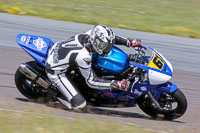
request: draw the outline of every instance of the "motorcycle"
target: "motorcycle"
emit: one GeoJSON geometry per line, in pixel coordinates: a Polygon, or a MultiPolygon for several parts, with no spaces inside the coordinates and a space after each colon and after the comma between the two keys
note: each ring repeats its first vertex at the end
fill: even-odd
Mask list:
{"type": "MultiPolygon", "coordinates": [[[[76,84],[80,92],[86,100],[89,105],[100,107],[132,107],[137,104],[141,110],[153,118],[157,118],[171,120],[179,118],[186,112],[187,106],[187,102],[186,98],[180,89],[178,89],[176,84],[169,82],[173,73],[173,68],[169,61],[160,53],[146,44],[135,46],[132,53],[128,55],[116,46],[114,46],[109,54],[104,57],[100,56],[95,52],[92,56],[92,66],[98,76],[108,79],[117,80],[127,79],[131,82],[129,91],[114,91],[98,89],[92,89],[87,86],[84,79],[76,68],[71,69],[66,72],[76,84]]],[[[48,78],[45,71],[45,62],[47,58],[49,49],[55,44],[51,39],[45,37],[23,34],[19,34],[16,38],[17,43],[31,56],[33,57],[34,61],[25,62],[20,65],[15,74],[15,83],[17,88],[21,93],[21,94],[30,99],[38,99],[39,97],[48,98],[50,93],[52,97],[53,95],[54,101],[59,101],[64,97],[48,78]]]]}

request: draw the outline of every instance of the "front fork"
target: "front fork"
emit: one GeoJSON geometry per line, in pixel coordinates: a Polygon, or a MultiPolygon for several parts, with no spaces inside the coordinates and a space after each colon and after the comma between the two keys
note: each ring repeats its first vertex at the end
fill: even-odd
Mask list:
{"type": "Polygon", "coordinates": [[[158,101],[158,98],[159,100],[161,94],[164,93],[172,93],[176,91],[177,89],[177,88],[176,84],[169,82],[166,83],[161,85],[160,85],[154,90],[152,91],[148,91],[147,94],[151,100],[155,105],[160,112],[164,111],[163,110],[163,109],[160,105],[158,101]],[[153,92],[153,96],[152,94],[153,92]]]}
{"type": "Polygon", "coordinates": [[[152,91],[153,94],[156,100],[157,99],[158,100],[159,99],[161,94],[164,93],[172,93],[176,91],[177,89],[177,85],[171,82],[167,82],[167,83],[162,84],[156,87],[156,89],[152,91]]]}

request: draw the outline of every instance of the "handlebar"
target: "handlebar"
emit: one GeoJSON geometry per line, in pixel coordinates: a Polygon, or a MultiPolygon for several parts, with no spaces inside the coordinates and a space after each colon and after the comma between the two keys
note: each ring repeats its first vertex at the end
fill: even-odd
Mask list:
{"type": "MultiPolygon", "coordinates": [[[[141,50],[143,47],[146,51],[147,49],[145,46],[141,45],[135,45],[137,46],[132,46],[133,48],[139,48],[141,50]]],[[[136,50],[137,49],[135,49],[135,50],[136,50]]]]}
{"type": "Polygon", "coordinates": [[[140,45],[137,45],[133,47],[135,50],[136,51],[135,54],[130,54],[128,57],[129,61],[135,62],[136,63],[143,64],[144,66],[145,62],[145,61],[141,59],[145,56],[145,51],[148,49],[144,46],[140,45]]]}

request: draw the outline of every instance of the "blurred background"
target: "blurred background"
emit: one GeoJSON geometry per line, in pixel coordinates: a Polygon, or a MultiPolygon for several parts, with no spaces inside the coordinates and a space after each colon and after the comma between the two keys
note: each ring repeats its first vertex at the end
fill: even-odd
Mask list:
{"type": "MultiPolygon", "coordinates": [[[[121,133],[165,133],[169,132],[184,133],[199,133],[200,127],[200,112],[198,111],[200,108],[200,91],[198,87],[200,86],[200,63],[199,59],[200,43],[200,9],[200,0],[0,0],[0,80],[0,133],[96,133],[108,132],[121,133]],[[188,110],[185,115],[176,121],[171,122],[165,121],[153,120],[136,107],[123,109],[117,108],[107,112],[113,112],[113,114],[100,115],[100,113],[77,113],[68,111],[55,107],[49,107],[42,103],[42,104],[27,100],[18,92],[14,82],[14,75],[16,70],[20,63],[27,61],[33,60],[30,56],[21,49],[16,43],[16,36],[20,33],[31,34],[48,37],[55,41],[63,40],[75,34],[83,32],[92,28],[92,25],[100,23],[112,27],[116,34],[123,35],[126,37],[135,37],[140,39],[160,52],[172,63],[175,69],[174,76],[171,82],[175,82],[184,93],[188,99],[188,110]],[[152,34],[148,32],[157,33],[159,34],[152,34]],[[169,34],[167,35],[158,35],[160,34],[169,34]],[[127,113],[125,116],[123,113],[127,113]]],[[[122,48],[128,52],[133,52],[127,48],[122,48]]]]}
{"type": "Polygon", "coordinates": [[[113,27],[142,31],[182,36],[194,38],[200,38],[200,24],[199,26],[200,18],[200,0],[136,0],[44,0],[0,0],[0,12],[10,13],[11,14],[28,15],[48,18],[53,19],[84,23],[91,24],[96,24],[101,23],[113,27]]]}

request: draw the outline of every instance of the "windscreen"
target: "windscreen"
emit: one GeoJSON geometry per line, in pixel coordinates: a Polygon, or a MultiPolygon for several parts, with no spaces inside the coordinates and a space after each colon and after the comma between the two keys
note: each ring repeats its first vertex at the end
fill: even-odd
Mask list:
{"type": "Polygon", "coordinates": [[[146,45],[144,43],[142,47],[135,47],[135,49],[133,53],[134,56],[134,60],[133,61],[140,64],[147,65],[150,63],[153,58],[155,53],[146,45]]]}
{"type": "Polygon", "coordinates": [[[160,56],[159,54],[154,51],[147,45],[143,44],[143,45],[139,47],[135,47],[135,50],[133,56],[134,54],[134,59],[133,61],[139,64],[146,65],[146,66],[160,70],[162,70],[164,66],[164,61],[160,56]]]}

